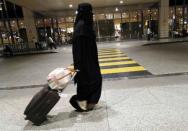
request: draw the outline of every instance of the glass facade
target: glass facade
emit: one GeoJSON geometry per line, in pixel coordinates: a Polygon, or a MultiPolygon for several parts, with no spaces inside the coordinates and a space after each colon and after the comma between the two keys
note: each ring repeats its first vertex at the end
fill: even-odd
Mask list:
{"type": "MultiPolygon", "coordinates": [[[[159,22],[159,5],[155,6],[144,8],[134,9],[128,8],[129,9],[124,8],[116,10],[108,10],[110,11],[105,10],[100,12],[94,13],[93,17],[94,19],[94,28],[96,32],[97,41],[116,41],[130,39],[146,39],[147,29],[149,26],[155,39],[158,38],[159,22]]],[[[27,43],[27,38],[26,27],[24,21],[22,9],[18,6],[9,2],[2,1],[0,12],[0,45],[7,44],[20,44],[27,43]]],[[[38,40],[42,42],[46,41],[48,36],[52,36],[52,37],[59,45],[71,43],[75,18],[75,13],[71,16],[59,17],[50,18],[41,16],[39,17],[35,16],[35,24],[37,31],[38,40]]],[[[170,3],[169,14],[169,37],[183,37],[183,31],[188,30],[188,2],[185,0],[181,0],[183,3],[170,3]]]]}
{"type": "MultiPolygon", "coordinates": [[[[135,39],[145,39],[146,35],[146,31],[147,27],[151,27],[152,30],[157,36],[158,32],[158,9],[156,8],[152,8],[152,9],[129,11],[122,12],[104,13],[98,13],[93,15],[94,21],[94,28],[96,32],[97,40],[98,41],[108,41],[114,40],[135,39]]],[[[43,31],[46,31],[47,35],[53,35],[54,29],[55,31],[55,40],[59,41],[60,44],[64,44],[71,43],[71,39],[72,37],[74,24],[75,16],[69,16],[71,17],[50,18],[45,18],[44,20],[44,24],[43,24],[41,19],[37,19],[36,21],[36,25],[37,29],[38,30],[42,28],[46,28],[47,29],[43,31]],[[54,19],[53,20],[52,22],[50,22],[50,19],[54,19]]]]}
{"type": "Polygon", "coordinates": [[[24,23],[23,16],[22,8],[21,7],[4,0],[1,0],[0,3],[0,46],[2,46],[8,44],[13,47],[20,48],[26,48],[27,42],[26,28],[24,23]]]}
{"type": "Polygon", "coordinates": [[[184,37],[188,35],[188,6],[188,1],[186,0],[171,0],[169,1],[170,6],[169,13],[169,33],[170,37],[175,38],[180,37],[184,37]]]}

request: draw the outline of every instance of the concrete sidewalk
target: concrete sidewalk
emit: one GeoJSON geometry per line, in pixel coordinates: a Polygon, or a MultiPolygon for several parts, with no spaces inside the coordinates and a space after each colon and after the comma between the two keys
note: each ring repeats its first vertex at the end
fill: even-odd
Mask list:
{"type": "MultiPolygon", "coordinates": [[[[66,67],[73,63],[72,56],[72,46],[67,46],[65,47],[61,47],[57,49],[58,53],[42,54],[36,55],[18,56],[7,58],[0,58],[0,89],[4,89],[18,87],[38,87],[46,83],[46,75],[54,69],[58,67],[66,67]]],[[[132,59],[139,63],[139,64],[143,66],[150,72],[154,75],[170,74],[177,73],[181,73],[188,72],[186,56],[188,55],[188,45],[185,41],[185,43],[164,44],[153,46],[141,46],[147,43],[144,41],[130,41],[128,42],[118,42],[110,43],[98,44],[98,49],[107,48],[115,48],[119,49],[132,59]]]]}
{"type": "Polygon", "coordinates": [[[139,45],[157,45],[162,44],[177,43],[184,42],[188,42],[188,37],[183,37],[185,38],[167,38],[155,40],[151,40],[149,41],[142,39],[125,40],[115,41],[116,42],[112,41],[100,42],[97,43],[99,44],[110,43],[114,43],[112,44],[117,43],[135,43],[139,45]]]}
{"type": "MultiPolygon", "coordinates": [[[[103,88],[101,98],[99,103],[95,110],[87,113],[76,113],[69,103],[70,97],[76,93],[76,87],[72,84],[70,84],[61,95],[62,97],[58,103],[49,114],[50,115],[49,119],[40,126],[34,126],[31,122],[25,121],[23,113],[26,106],[34,95],[43,87],[40,86],[46,83],[46,75],[56,67],[66,67],[72,63],[72,53],[71,46],[65,46],[67,47],[58,48],[58,53],[23,56],[18,56],[10,58],[0,58],[0,123],[0,131],[36,131],[40,130],[61,131],[94,131],[98,130],[109,131],[188,131],[188,125],[188,77],[187,73],[174,76],[169,75],[149,78],[137,78],[131,79],[125,78],[119,79],[107,79],[103,81],[103,88]],[[21,89],[20,87],[26,87],[21,89]]],[[[147,46],[141,46],[146,42],[133,41],[131,42],[119,42],[107,44],[99,44],[98,48],[118,48],[130,57],[149,70],[153,75],[167,74],[179,72],[187,72],[188,70],[187,65],[188,47],[187,43],[181,43],[165,45],[147,46]]]]}
{"type": "Polygon", "coordinates": [[[0,88],[16,87],[25,86],[38,85],[45,84],[46,82],[46,78],[49,72],[58,67],[66,67],[71,64],[72,64],[71,53],[71,48],[69,47],[65,49],[64,48],[60,48],[56,51],[60,53],[48,53],[35,55],[19,56],[12,57],[6,58],[0,58],[0,75],[1,73],[0,80],[0,88]]]}
{"type": "Polygon", "coordinates": [[[90,112],[85,113],[81,113],[75,112],[69,103],[69,100],[72,95],[75,94],[75,87],[71,83],[63,93],[62,97],[58,103],[49,114],[50,115],[49,119],[40,126],[34,126],[31,122],[25,121],[23,113],[26,106],[32,97],[40,88],[34,88],[10,90],[5,90],[0,92],[0,99],[1,97],[0,106],[0,117],[0,131],[20,131],[24,130],[29,131],[47,130],[54,131],[94,131],[98,130],[109,131],[188,131],[188,105],[187,98],[188,88],[187,76],[179,76],[177,77],[147,78],[130,80],[126,79],[113,81],[104,81],[102,95],[99,103],[95,110],[90,112]]]}

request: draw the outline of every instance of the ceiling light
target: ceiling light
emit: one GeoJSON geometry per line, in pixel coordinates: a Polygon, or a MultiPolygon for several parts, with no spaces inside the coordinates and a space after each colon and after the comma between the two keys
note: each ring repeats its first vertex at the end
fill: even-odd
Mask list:
{"type": "Polygon", "coordinates": [[[125,3],[122,1],[124,0],[121,0],[120,3],[121,4],[125,3]]]}
{"type": "Polygon", "coordinates": [[[72,8],[74,6],[71,4],[69,4],[69,7],[72,8]]]}
{"type": "Polygon", "coordinates": [[[116,10],[116,12],[120,10],[116,7],[115,12],[116,10]]]}
{"type": "Polygon", "coordinates": [[[75,14],[78,14],[78,11],[75,11],[75,14]]]}

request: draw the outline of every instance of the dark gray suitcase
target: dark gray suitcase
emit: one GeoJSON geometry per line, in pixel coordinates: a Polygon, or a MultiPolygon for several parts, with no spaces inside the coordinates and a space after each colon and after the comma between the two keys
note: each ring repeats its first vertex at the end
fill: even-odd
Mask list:
{"type": "Polygon", "coordinates": [[[34,95],[30,102],[27,106],[24,112],[24,113],[26,116],[25,120],[29,120],[34,123],[34,124],[39,126],[41,124],[47,119],[47,115],[50,111],[55,105],[59,100],[60,98],[57,91],[52,90],[47,86],[44,87],[44,88],[39,91],[36,95],[34,95]]]}

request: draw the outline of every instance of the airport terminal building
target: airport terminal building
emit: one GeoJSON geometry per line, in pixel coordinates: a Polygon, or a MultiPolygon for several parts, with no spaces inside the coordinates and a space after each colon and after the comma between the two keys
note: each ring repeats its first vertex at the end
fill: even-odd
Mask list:
{"type": "MultiPolygon", "coordinates": [[[[152,38],[154,39],[183,37],[182,32],[184,30],[188,30],[188,0],[135,0],[131,1],[123,0],[107,0],[103,1],[97,0],[90,3],[94,6],[93,16],[94,18],[94,25],[98,42],[105,41],[117,41],[135,39],[146,39],[147,35],[147,30],[149,27],[152,33],[152,38]]],[[[71,40],[73,32],[75,17],[77,12],[76,11],[77,5],[80,3],[73,1],[67,1],[57,0],[53,1],[47,0],[44,6],[40,5],[45,1],[41,0],[35,0],[28,2],[21,0],[1,0],[0,7],[1,16],[0,27],[0,45],[10,44],[18,46],[22,48],[34,47],[33,38],[35,38],[40,42],[44,42],[47,40],[47,36],[52,36],[52,37],[58,45],[71,44],[71,40]]]]}

